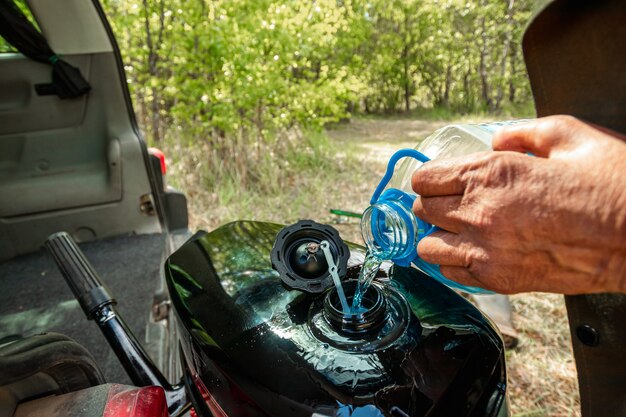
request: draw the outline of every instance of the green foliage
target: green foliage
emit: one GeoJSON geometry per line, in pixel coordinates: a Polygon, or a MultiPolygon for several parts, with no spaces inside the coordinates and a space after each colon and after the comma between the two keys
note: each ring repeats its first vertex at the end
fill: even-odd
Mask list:
{"type": "Polygon", "coordinates": [[[0,38],[0,53],[11,53],[16,52],[15,48],[14,48],[7,42],[1,37],[0,38]]]}
{"type": "Polygon", "coordinates": [[[237,136],[271,146],[277,132],[294,127],[319,128],[326,123],[350,116],[351,111],[389,112],[417,107],[450,107],[460,112],[497,111],[507,104],[530,101],[519,45],[522,29],[529,16],[530,1],[526,0],[323,0],[311,1],[241,0],[196,1],[174,0],[103,0],[123,52],[128,78],[143,125],[156,142],[179,129],[184,129],[193,141],[202,136],[215,147],[227,151],[223,138],[237,136]]]}
{"type": "Polygon", "coordinates": [[[529,17],[529,0],[324,0],[309,1],[253,0],[102,0],[123,53],[127,77],[141,124],[153,144],[180,149],[197,148],[203,149],[207,187],[222,187],[224,199],[235,198],[235,190],[280,186],[279,182],[259,181],[269,175],[282,176],[274,170],[286,170],[287,160],[301,168],[325,167],[322,139],[300,131],[319,131],[324,125],[350,117],[354,112],[385,113],[430,108],[452,113],[493,112],[514,108],[530,101],[519,45],[523,26],[529,17]]]}
{"type": "Polygon", "coordinates": [[[356,99],[362,82],[347,65],[337,64],[333,59],[337,42],[349,28],[349,8],[330,1],[277,3],[269,0],[255,1],[230,0],[210,2],[146,0],[141,3],[126,3],[114,0],[106,0],[105,4],[126,57],[127,71],[140,113],[156,139],[160,138],[163,124],[186,125],[202,135],[223,135],[242,134],[263,141],[275,130],[299,125],[321,127],[324,123],[347,115],[345,103],[356,99]]]}

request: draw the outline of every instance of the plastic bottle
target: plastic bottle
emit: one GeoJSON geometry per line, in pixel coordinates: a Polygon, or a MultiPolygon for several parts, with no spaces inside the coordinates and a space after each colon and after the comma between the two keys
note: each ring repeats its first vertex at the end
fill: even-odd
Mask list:
{"type": "Polygon", "coordinates": [[[428,275],[455,289],[472,293],[492,293],[477,287],[466,286],[447,279],[440,272],[438,265],[428,263],[420,259],[416,249],[418,242],[438,228],[419,219],[411,210],[417,195],[412,191],[411,178],[416,169],[424,163],[431,159],[455,157],[477,152],[492,150],[491,141],[493,134],[504,126],[526,122],[526,120],[509,121],[475,125],[467,124],[449,125],[438,130],[424,140],[414,149],[403,149],[398,151],[391,157],[385,174],[375,191],[370,202],[371,206],[364,211],[361,224],[363,238],[370,253],[380,260],[390,260],[401,266],[408,266],[412,263],[428,275]],[[395,164],[402,159],[404,160],[394,175],[395,164]]]}

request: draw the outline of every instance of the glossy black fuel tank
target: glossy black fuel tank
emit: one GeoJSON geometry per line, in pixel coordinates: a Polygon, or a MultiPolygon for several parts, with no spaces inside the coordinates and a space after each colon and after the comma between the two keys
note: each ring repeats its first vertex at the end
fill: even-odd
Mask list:
{"type": "MultiPolygon", "coordinates": [[[[336,333],[321,313],[326,294],[313,296],[284,288],[270,261],[270,250],[281,225],[256,222],[234,222],[208,233],[199,232],[167,260],[165,269],[168,287],[180,329],[180,339],[193,391],[199,399],[201,395],[215,415],[242,416],[359,416],[506,416],[505,394],[506,386],[503,343],[492,324],[475,308],[460,296],[416,269],[384,264],[377,277],[379,291],[392,302],[396,317],[373,334],[349,337],[336,333]]],[[[356,278],[364,257],[363,247],[349,245],[351,255],[346,280],[356,278]]]]}

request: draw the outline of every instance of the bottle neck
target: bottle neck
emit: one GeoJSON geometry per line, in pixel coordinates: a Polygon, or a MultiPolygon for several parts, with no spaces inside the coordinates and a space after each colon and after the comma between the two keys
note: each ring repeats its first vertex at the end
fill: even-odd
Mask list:
{"type": "Polygon", "coordinates": [[[408,265],[416,257],[416,246],[418,239],[418,223],[411,209],[412,204],[400,199],[386,199],[382,198],[366,209],[363,214],[361,228],[363,239],[370,253],[381,260],[391,260],[400,264],[408,265]]]}

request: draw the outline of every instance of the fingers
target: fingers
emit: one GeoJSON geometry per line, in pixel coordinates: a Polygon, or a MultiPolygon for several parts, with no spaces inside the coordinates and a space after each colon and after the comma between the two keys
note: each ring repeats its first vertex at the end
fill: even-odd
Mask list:
{"type": "Polygon", "coordinates": [[[442,230],[433,233],[420,241],[417,248],[418,256],[426,262],[441,265],[461,266],[467,268],[471,267],[472,259],[471,255],[472,251],[472,247],[469,241],[461,235],[442,230]]]}
{"type": "Polygon", "coordinates": [[[502,151],[529,152],[541,157],[549,157],[554,151],[567,150],[572,148],[580,143],[580,131],[583,126],[588,128],[587,125],[574,117],[573,116],[552,116],[539,119],[527,123],[511,126],[504,128],[495,134],[492,141],[493,150],[502,151]]]}
{"type": "Polygon", "coordinates": [[[438,231],[420,241],[418,245],[418,254],[424,261],[440,265],[440,272],[447,278],[464,285],[481,287],[484,285],[477,279],[472,271],[472,262],[470,246],[460,235],[443,231],[438,231]]]}
{"type": "Polygon", "coordinates": [[[413,204],[413,212],[421,219],[428,223],[434,224],[441,228],[458,234],[463,228],[463,223],[459,211],[463,198],[461,195],[451,195],[453,196],[433,197],[418,197],[413,204]]]}
{"type": "Polygon", "coordinates": [[[515,293],[514,282],[515,273],[506,273],[506,279],[501,279],[498,269],[497,260],[490,258],[485,250],[474,242],[461,235],[443,231],[438,231],[424,238],[419,242],[417,250],[419,257],[426,262],[439,265],[441,274],[447,278],[464,285],[478,287],[502,293],[515,293]],[[489,265],[494,266],[494,262],[496,267],[490,269],[489,265]]]}
{"type": "Polygon", "coordinates": [[[412,177],[412,188],[419,195],[428,197],[429,196],[460,195],[465,191],[466,183],[463,174],[474,167],[476,158],[476,154],[457,158],[441,159],[429,161],[416,170],[412,177]]]}
{"type": "Polygon", "coordinates": [[[484,285],[472,275],[472,274],[467,268],[456,266],[441,266],[440,269],[441,274],[447,278],[463,285],[469,286],[480,287],[482,288],[484,285]]]}

